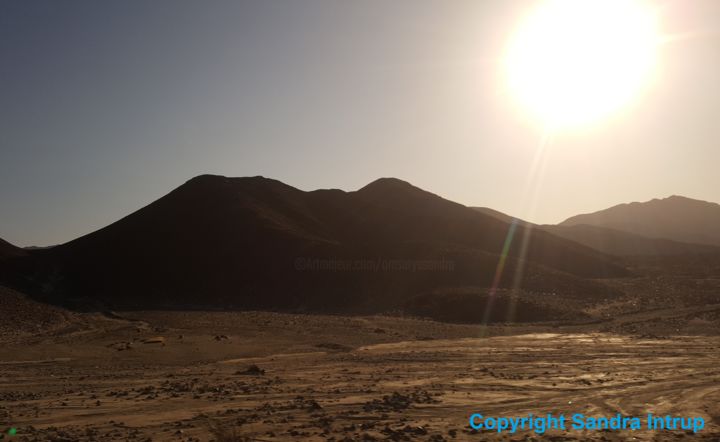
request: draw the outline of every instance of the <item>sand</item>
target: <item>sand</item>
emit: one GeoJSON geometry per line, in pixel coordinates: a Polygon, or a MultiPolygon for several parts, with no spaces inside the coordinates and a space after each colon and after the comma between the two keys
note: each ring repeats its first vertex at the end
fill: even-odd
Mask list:
{"type": "Polygon", "coordinates": [[[0,423],[18,429],[14,440],[126,440],[181,441],[240,440],[368,440],[474,441],[495,440],[720,440],[720,338],[709,335],[652,336],[611,331],[655,322],[660,314],[687,318],[686,312],[666,311],[651,318],[630,316],[605,323],[606,333],[586,326],[542,325],[480,327],[392,317],[346,317],[248,312],[118,312],[112,315],[72,314],[61,327],[55,322],[47,333],[3,335],[0,356],[0,423]],[[489,416],[518,416],[530,413],[583,413],[587,415],[628,415],[663,414],[703,416],[707,425],[697,436],[681,431],[630,431],[551,432],[542,437],[530,432],[503,434],[473,431],[468,425],[469,415],[476,412],[489,416]]]}

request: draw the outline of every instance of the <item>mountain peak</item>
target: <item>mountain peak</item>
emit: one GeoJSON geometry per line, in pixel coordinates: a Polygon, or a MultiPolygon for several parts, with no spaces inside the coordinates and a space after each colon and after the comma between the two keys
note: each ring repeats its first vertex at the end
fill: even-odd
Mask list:
{"type": "Polygon", "coordinates": [[[373,190],[404,189],[419,189],[414,186],[408,182],[397,178],[391,177],[383,177],[373,181],[360,189],[359,191],[373,190]]]}
{"type": "Polygon", "coordinates": [[[679,202],[696,204],[701,205],[712,205],[716,206],[719,204],[703,200],[691,198],[685,196],[679,195],[672,195],[659,201],[672,202],[679,202]]]}
{"type": "Polygon", "coordinates": [[[419,209],[422,210],[430,206],[434,207],[438,210],[455,210],[460,207],[465,208],[464,206],[447,200],[437,195],[417,187],[405,181],[395,178],[381,178],[372,182],[355,192],[359,196],[368,200],[372,200],[374,204],[379,204],[393,207],[398,210],[403,210],[411,212],[419,209]]]}
{"type": "Polygon", "coordinates": [[[249,177],[228,177],[223,175],[207,174],[201,174],[190,179],[184,184],[217,184],[235,182],[254,182],[258,183],[265,182],[279,182],[277,181],[260,175],[249,177]]]}
{"type": "Polygon", "coordinates": [[[296,189],[280,181],[262,176],[240,177],[229,177],[220,175],[204,174],[192,178],[179,187],[174,190],[173,193],[187,193],[187,191],[209,195],[213,193],[221,193],[225,192],[230,194],[236,191],[280,191],[292,191],[296,189]]]}
{"type": "Polygon", "coordinates": [[[227,179],[227,177],[222,175],[208,174],[201,174],[192,178],[187,181],[188,183],[193,182],[209,181],[214,180],[222,180],[227,179]]]}

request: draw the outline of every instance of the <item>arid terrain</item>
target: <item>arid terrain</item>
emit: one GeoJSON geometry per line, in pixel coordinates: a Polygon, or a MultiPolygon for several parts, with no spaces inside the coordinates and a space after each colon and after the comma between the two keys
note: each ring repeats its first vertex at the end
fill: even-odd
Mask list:
{"type": "Polygon", "coordinates": [[[390,1],[288,0],[0,0],[0,442],[413,442],[720,441],[720,87],[713,87],[720,75],[720,0],[394,0],[390,1]]]}
{"type": "Polygon", "coordinates": [[[17,299],[3,310],[5,321],[30,321],[38,326],[3,328],[0,362],[0,420],[5,427],[17,429],[16,440],[154,440],[200,441],[223,440],[420,440],[431,441],[454,440],[718,440],[720,434],[720,339],[717,335],[720,305],[657,309],[602,319],[614,305],[588,312],[596,317],[585,324],[469,325],[445,324],[427,320],[381,316],[351,317],[250,312],[187,312],[145,311],[106,313],[71,313],[29,301],[10,291],[2,299],[17,299]],[[477,412],[490,416],[521,416],[528,413],[583,413],[587,415],[643,415],[647,413],[703,416],[707,426],[696,435],[682,431],[612,431],[497,434],[469,429],[468,415],[477,412]]]}
{"type": "MultiPolygon", "coordinates": [[[[0,241],[0,422],[3,437],[27,441],[249,441],[313,440],[317,441],[654,440],[720,440],[720,249],[712,242],[697,244],[644,236],[599,225],[568,226],[554,230],[456,204],[396,179],[380,179],[354,192],[327,190],[305,192],[270,179],[199,176],[146,207],[94,233],[48,249],[23,249],[0,241]],[[643,417],[647,415],[702,418],[706,424],[698,433],[680,429],[522,431],[513,433],[471,428],[469,419],[475,412],[490,417],[566,415],[643,417]]],[[[671,197],[642,205],[641,210],[664,208],[667,217],[678,203],[720,214],[720,205],[671,197]]],[[[681,231],[703,230],[682,221],[681,231]]]]}

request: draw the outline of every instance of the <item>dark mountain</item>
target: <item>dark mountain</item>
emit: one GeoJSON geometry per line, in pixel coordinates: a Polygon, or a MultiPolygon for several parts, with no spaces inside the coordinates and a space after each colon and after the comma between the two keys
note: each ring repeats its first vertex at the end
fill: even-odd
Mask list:
{"type": "MultiPolygon", "coordinates": [[[[395,179],[380,179],[352,193],[338,190],[301,191],[275,180],[260,177],[232,178],[205,175],[194,178],[162,198],[111,225],[73,241],[48,249],[30,251],[25,279],[41,289],[43,298],[57,300],[79,298],[123,308],[190,307],[257,308],[335,312],[374,312],[397,308],[414,296],[445,287],[469,286],[486,287],[491,286],[510,225],[395,179]]],[[[537,230],[527,240],[526,266],[519,266],[518,260],[527,230],[520,226],[514,233],[500,286],[509,287],[518,279],[526,290],[562,293],[573,296],[603,296],[609,289],[586,278],[626,275],[626,270],[608,257],[586,247],[537,230]]]]}
{"type": "Polygon", "coordinates": [[[22,249],[17,247],[2,239],[0,239],[0,260],[2,259],[14,257],[21,256],[25,255],[27,253],[22,249]]]}
{"type": "Polygon", "coordinates": [[[7,282],[17,282],[24,269],[20,267],[20,262],[27,259],[28,252],[11,244],[8,242],[0,239],[0,284],[7,282]]]}
{"type": "MultiPolygon", "coordinates": [[[[532,225],[539,229],[592,248],[596,250],[610,255],[623,256],[645,256],[668,255],[703,254],[713,253],[720,254],[720,247],[708,245],[685,243],[662,238],[652,238],[609,228],[582,224],[574,225],[537,225],[521,220],[517,221],[526,225],[532,225]]],[[[473,208],[503,221],[510,222],[516,218],[492,209],[481,207],[473,208]]]]}
{"type": "Polygon", "coordinates": [[[600,227],[604,227],[653,238],[664,238],[681,242],[720,246],[720,205],[714,203],[697,200],[679,196],[673,196],[663,199],[654,199],[650,201],[641,203],[637,202],[617,205],[608,209],[588,214],[578,215],[570,218],[560,224],[562,226],[574,226],[583,224],[600,227]]]}

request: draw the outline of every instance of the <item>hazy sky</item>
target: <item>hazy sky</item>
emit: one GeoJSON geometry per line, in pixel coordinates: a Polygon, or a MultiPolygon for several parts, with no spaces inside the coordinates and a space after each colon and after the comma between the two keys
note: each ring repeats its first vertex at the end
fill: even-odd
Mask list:
{"type": "Polygon", "coordinates": [[[651,88],[620,113],[585,128],[555,134],[544,154],[538,178],[529,179],[543,131],[508,98],[500,63],[512,31],[532,3],[528,1],[357,0],[161,1],[61,1],[7,0],[0,3],[0,236],[19,245],[62,243],[111,223],[161,196],[202,172],[234,176],[265,175],[305,190],[328,188],[354,190],[381,176],[395,176],[462,204],[487,206],[537,222],[554,223],[574,214],[602,209],[615,204],[676,194],[720,202],[720,84],[720,2],[713,0],[660,3],[662,32],[678,37],[662,47],[656,78],[651,88]]]}

